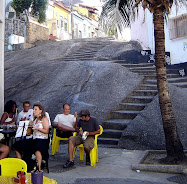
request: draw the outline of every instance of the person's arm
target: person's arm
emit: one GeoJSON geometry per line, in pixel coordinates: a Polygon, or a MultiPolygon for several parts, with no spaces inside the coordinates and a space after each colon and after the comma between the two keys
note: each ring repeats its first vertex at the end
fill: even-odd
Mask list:
{"type": "Polygon", "coordinates": [[[8,118],[8,113],[4,112],[1,118],[0,124],[4,124],[6,119],[8,118]]]}
{"type": "Polygon", "coordinates": [[[20,114],[20,112],[17,117],[16,125],[17,124],[18,124],[21,119],[20,114]]]}
{"type": "Polygon", "coordinates": [[[43,133],[48,134],[49,132],[49,122],[47,118],[45,116],[42,121],[43,128],[39,128],[35,126],[33,126],[33,130],[37,130],[43,133]]]}
{"type": "Polygon", "coordinates": [[[58,118],[59,120],[58,116],[57,114],[52,124],[53,129],[54,128],[57,128],[58,124],[58,118]]]}
{"type": "Polygon", "coordinates": [[[5,123],[5,121],[8,117],[8,113],[4,112],[1,118],[1,120],[0,124],[8,124],[12,123],[16,121],[16,120],[15,116],[11,121],[5,123]]]}
{"type": "Polygon", "coordinates": [[[53,128],[57,128],[58,124],[58,122],[53,122],[52,125],[53,128]]]}
{"type": "Polygon", "coordinates": [[[77,112],[74,113],[75,121],[73,123],[73,127],[76,128],[77,127],[78,117],[77,112]]]}
{"type": "Polygon", "coordinates": [[[99,129],[93,132],[87,132],[86,136],[99,134],[100,132],[100,127],[99,129]]]}

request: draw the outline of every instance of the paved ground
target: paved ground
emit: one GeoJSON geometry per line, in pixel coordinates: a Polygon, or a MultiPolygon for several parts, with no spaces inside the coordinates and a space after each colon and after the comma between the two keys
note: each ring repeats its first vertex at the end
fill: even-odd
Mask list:
{"type": "Polygon", "coordinates": [[[173,184],[175,183],[170,181],[167,179],[178,175],[172,175],[172,174],[137,171],[131,170],[131,164],[135,163],[141,159],[145,152],[143,151],[131,151],[123,149],[107,148],[99,147],[99,162],[96,166],[96,169],[85,165],[85,162],[79,162],[79,152],[75,159],[75,166],[70,169],[63,169],[63,165],[68,158],[67,149],[67,145],[60,145],[59,153],[56,153],[55,156],[50,156],[49,162],[49,166],[50,172],[49,174],[45,171],[44,175],[51,178],[55,179],[59,184],[75,184],[73,183],[81,184],[85,184],[89,183],[90,184],[94,183],[99,184],[123,184],[121,183],[130,184],[173,184]]]}

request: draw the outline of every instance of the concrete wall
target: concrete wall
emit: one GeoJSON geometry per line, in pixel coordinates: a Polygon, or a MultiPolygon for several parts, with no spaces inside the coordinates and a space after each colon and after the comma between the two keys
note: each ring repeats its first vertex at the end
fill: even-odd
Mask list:
{"type": "Polygon", "coordinates": [[[82,38],[83,32],[83,19],[80,17],[79,16],[77,12],[74,12],[73,18],[74,28],[74,38],[82,38]]]}
{"type": "MultiPolygon", "coordinates": [[[[171,64],[175,64],[187,62],[187,36],[185,37],[178,38],[174,39],[170,39],[169,36],[169,25],[166,24],[165,27],[165,37],[166,41],[165,43],[166,47],[166,51],[169,52],[170,52],[171,64]]],[[[179,8],[177,12],[176,11],[176,7],[177,6],[173,5],[171,13],[169,14],[169,18],[172,18],[177,17],[183,14],[186,14],[187,12],[186,8],[182,7],[177,7],[179,8]]]]}
{"type": "Polygon", "coordinates": [[[26,33],[26,42],[29,43],[33,43],[37,41],[38,40],[48,40],[49,38],[49,31],[48,27],[40,24],[32,20],[29,20],[29,23],[27,24],[26,33]]]}
{"type": "Polygon", "coordinates": [[[152,21],[150,21],[150,17],[149,16],[151,15],[146,9],[144,13],[144,11],[142,7],[141,8],[140,6],[138,15],[135,20],[131,25],[131,40],[133,40],[137,41],[142,45],[143,49],[153,49],[153,46],[151,45],[152,39],[152,33],[148,30],[150,29],[151,31],[152,25],[152,21]]]}
{"type": "MultiPolygon", "coordinates": [[[[131,30],[131,39],[137,41],[142,45],[143,49],[150,49],[153,54],[155,51],[154,34],[153,17],[151,13],[147,10],[144,12],[142,7],[140,7],[138,16],[133,24],[132,23],[131,30]],[[145,22],[144,19],[144,14],[145,16],[145,22]]],[[[170,52],[171,64],[175,64],[187,62],[187,36],[171,40],[169,37],[169,27],[167,23],[165,23],[165,42],[166,52],[170,52]]],[[[172,10],[169,15],[169,18],[173,18],[179,16],[183,14],[186,14],[186,8],[179,6],[178,7],[178,11],[176,11],[176,7],[177,6],[173,5],[172,10]]]]}
{"type": "Polygon", "coordinates": [[[4,35],[5,19],[5,2],[6,1],[2,0],[0,2],[0,117],[3,113],[4,109],[4,35]]]}

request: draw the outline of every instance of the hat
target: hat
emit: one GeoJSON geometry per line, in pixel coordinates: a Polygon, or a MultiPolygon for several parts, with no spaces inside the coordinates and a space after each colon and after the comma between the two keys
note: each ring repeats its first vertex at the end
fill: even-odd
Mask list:
{"type": "Polygon", "coordinates": [[[79,117],[86,116],[90,116],[90,113],[88,109],[84,109],[80,111],[78,115],[79,117]]]}

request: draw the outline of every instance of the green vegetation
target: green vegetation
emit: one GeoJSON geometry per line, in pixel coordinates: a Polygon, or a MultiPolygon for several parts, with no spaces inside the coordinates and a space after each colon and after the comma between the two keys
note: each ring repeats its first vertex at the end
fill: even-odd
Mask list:
{"type": "Polygon", "coordinates": [[[38,22],[40,23],[44,22],[46,18],[46,14],[47,0],[13,0],[13,1],[11,5],[15,10],[17,14],[18,15],[24,11],[29,9],[30,7],[31,9],[31,15],[36,16],[38,16],[38,22]]]}
{"type": "Polygon", "coordinates": [[[112,36],[115,35],[115,30],[114,29],[110,29],[108,33],[108,36],[112,36]]]}

